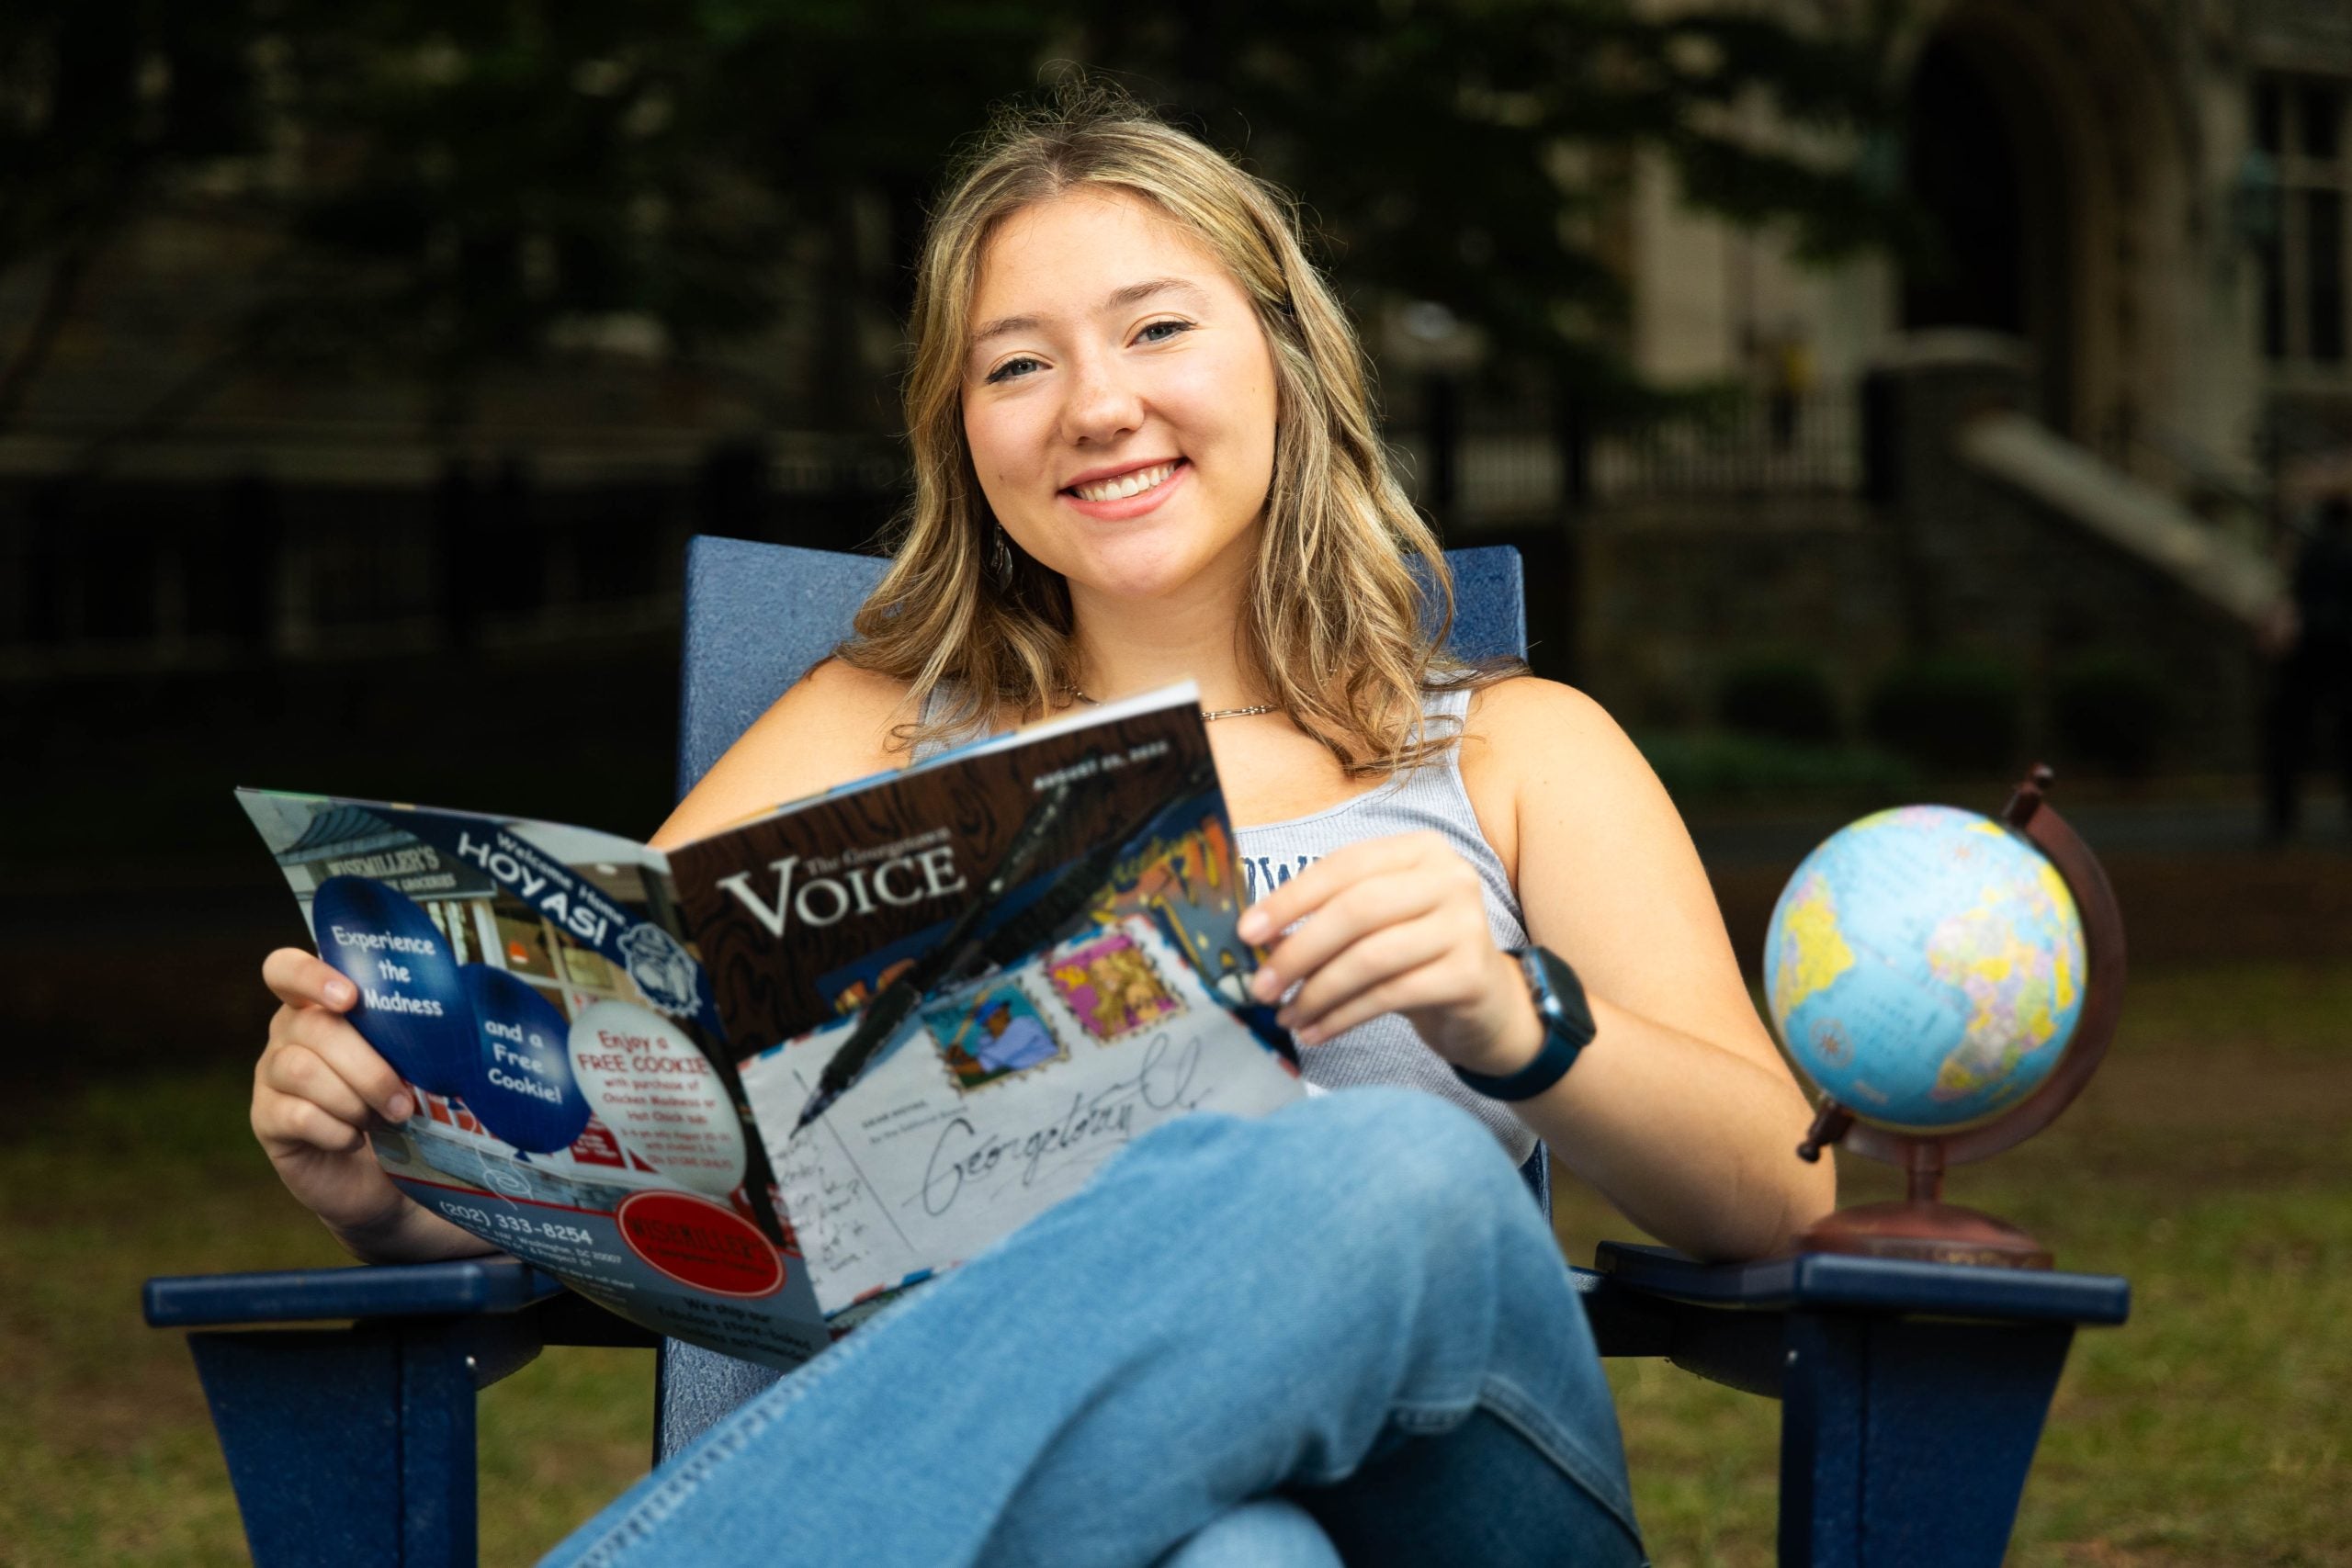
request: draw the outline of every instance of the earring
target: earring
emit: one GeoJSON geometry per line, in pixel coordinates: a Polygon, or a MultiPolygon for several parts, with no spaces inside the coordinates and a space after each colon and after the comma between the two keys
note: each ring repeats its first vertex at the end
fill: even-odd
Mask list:
{"type": "Polygon", "coordinates": [[[994,581],[999,588],[1009,587],[1013,578],[1014,563],[1008,539],[1000,524],[992,526],[993,539],[990,552],[989,570],[994,581]]]}

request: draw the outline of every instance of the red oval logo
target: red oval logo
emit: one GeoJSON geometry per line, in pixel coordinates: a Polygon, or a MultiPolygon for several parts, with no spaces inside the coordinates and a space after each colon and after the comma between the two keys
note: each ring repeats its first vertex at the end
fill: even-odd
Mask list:
{"type": "Polygon", "coordinates": [[[773,1293],[783,1285],[786,1274],[782,1258],[755,1226],[730,1209],[709,1200],[673,1191],[643,1191],[625,1199],[615,1211],[615,1220],[624,1242],[638,1258],[662,1274],[705,1292],[738,1297],[759,1297],[773,1293]]]}

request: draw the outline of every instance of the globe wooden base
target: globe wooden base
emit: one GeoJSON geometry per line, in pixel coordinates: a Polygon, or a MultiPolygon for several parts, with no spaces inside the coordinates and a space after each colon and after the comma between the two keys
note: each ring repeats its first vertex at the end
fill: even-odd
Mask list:
{"type": "Polygon", "coordinates": [[[1799,1240],[1798,1250],[2010,1269],[2051,1269],[2053,1256],[2024,1231],[1981,1212],[1936,1201],[1915,1200],[1878,1202],[1838,1211],[1812,1226],[1799,1240]]]}

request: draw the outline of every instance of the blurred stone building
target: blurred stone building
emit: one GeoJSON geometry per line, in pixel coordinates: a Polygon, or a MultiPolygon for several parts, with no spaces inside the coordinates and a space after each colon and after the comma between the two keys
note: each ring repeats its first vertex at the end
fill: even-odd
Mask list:
{"type": "MultiPolygon", "coordinates": [[[[1888,67],[1909,93],[1905,134],[1861,151],[1916,195],[1943,239],[1941,264],[1802,265],[1776,231],[1742,229],[1689,209],[1663,159],[1634,159],[1605,229],[1633,300],[1620,346],[1654,383],[1714,392],[1702,412],[1633,434],[1590,434],[1565,411],[1483,405],[1440,309],[1404,309],[1371,333],[1421,495],[1455,542],[1520,541],[1538,577],[1539,661],[1584,682],[1637,725],[1702,722],[1741,662],[1798,654],[1822,663],[1849,716],[1905,661],[1963,655],[2008,666],[2029,692],[2028,739],[2049,731],[2052,684],[2074,661],[2139,658],[2176,696],[2165,761],[2188,767],[2245,766],[2259,677],[2251,628],[2274,593],[2280,541],[2351,448],[2352,9],[2335,0],[1920,0],[1888,67]]],[[[284,177],[263,165],[193,188],[95,257],[40,371],[0,428],[0,680],[23,684],[99,675],[667,637],[682,538],[695,528],[851,547],[888,515],[900,484],[886,384],[899,346],[895,323],[795,310],[771,336],[682,367],[640,321],[587,321],[539,368],[493,377],[455,418],[416,388],[367,374],[263,370],[243,362],[227,324],[268,280],[271,249],[239,222],[236,181],[284,177]]],[[[43,274],[0,276],[0,345],[43,329],[43,274]]],[[[1785,0],[1833,18],[1850,0],[1785,0]]],[[[852,211],[844,243],[873,244],[852,211]]],[[[1759,115],[1756,135],[1794,136],[1759,115]]]]}
{"type": "Polygon", "coordinates": [[[1910,107],[1900,172],[1951,245],[1950,265],[1936,275],[1909,276],[1883,262],[1818,271],[1793,265],[1769,234],[1735,230],[1679,208],[1663,167],[1645,166],[1625,223],[1628,266],[1640,282],[1631,346],[1640,366],[1660,380],[1738,377],[1758,387],[1849,385],[1898,333],[1962,326],[2017,337],[2030,354],[2029,412],[2109,462],[2181,495],[2259,487],[2284,460],[2342,446],[2352,431],[2352,359],[2346,359],[2346,203],[2352,197],[2352,10],[2335,0],[1951,0],[1918,6],[1895,66],[1907,79],[1910,107]]]}
{"type": "Polygon", "coordinates": [[[2136,658],[2170,691],[2168,760],[2188,766],[2244,766],[2259,699],[2258,627],[2277,592],[2276,566],[2320,491],[2352,481],[2352,353],[2346,315],[2352,267],[2352,6],[2331,0],[1951,0],[1915,7],[1892,67],[1907,84],[1908,122],[1897,145],[1864,149],[1916,196],[1944,243],[1940,266],[1875,258],[1825,269],[1800,264],[1772,231],[1739,228],[1689,209],[1662,158],[1638,162],[1616,240],[1634,296],[1625,348],[1659,384],[1724,383],[1743,394],[1738,416],[1597,446],[1584,476],[1581,671],[1622,711],[1667,718],[1700,705],[1728,665],[1769,650],[1805,649],[1827,661],[1850,704],[1893,662],[1942,653],[2010,664],[2034,699],[2030,738],[2049,739],[2051,691],[2071,665],[2136,658]]]}

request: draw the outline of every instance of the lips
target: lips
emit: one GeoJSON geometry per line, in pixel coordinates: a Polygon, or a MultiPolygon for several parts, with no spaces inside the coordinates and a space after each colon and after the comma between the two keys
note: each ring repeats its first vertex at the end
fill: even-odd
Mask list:
{"type": "Polygon", "coordinates": [[[1181,457],[1116,468],[1092,470],[1066,486],[1063,492],[1091,503],[1114,502],[1148,491],[1166,482],[1185,461],[1181,457]]]}
{"type": "Polygon", "coordinates": [[[1153,511],[1186,485],[1193,465],[1182,457],[1094,472],[1059,491],[1059,500],[1083,515],[1100,521],[1124,521],[1153,511]]]}

